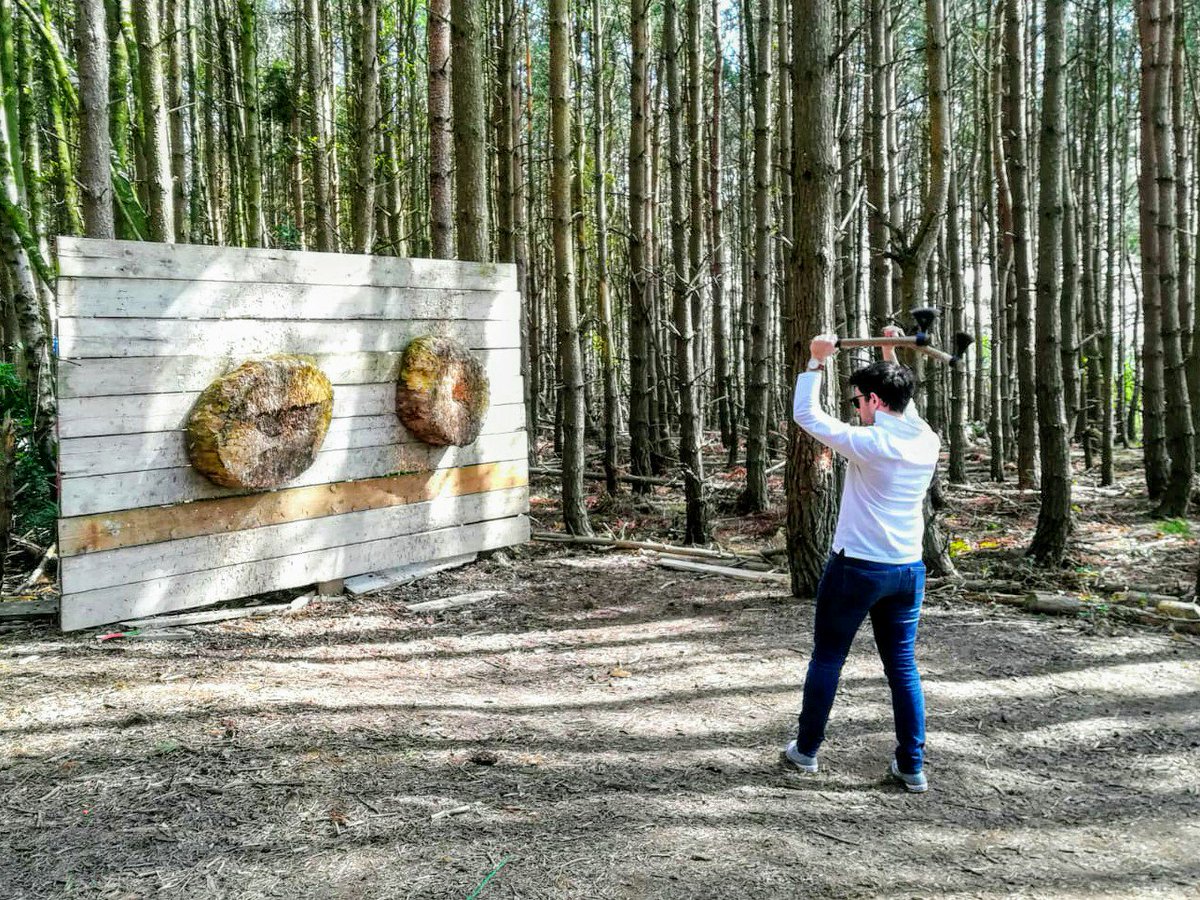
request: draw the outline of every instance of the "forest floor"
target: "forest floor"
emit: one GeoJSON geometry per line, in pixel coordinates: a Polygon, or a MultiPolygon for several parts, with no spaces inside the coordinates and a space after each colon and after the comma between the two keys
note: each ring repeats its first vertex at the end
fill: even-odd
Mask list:
{"type": "MultiPolygon", "coordinates": [[[[791,735],[811,639],[812,602],[770,585],[665,570],[638,554],[534,543],[391,593],[323,600],[294,615],[197,626],[184,641],[99,643],[92,634],[62,636],[44,625],[20,625],[0,634],[0,889],[2,897],[355,898],[1200,897],[1200,639],[1096,616],[1040,618],[947,585],[929,592],[918,647],[929,711],[928,794],[909,796],[883,778],[893,743],[888,691],[867,628],[847,663],[819,775],[806,776],[781,763],[780,750],[791,735]],[[409,614],[401,604],[484,588],[506,592],[483,604],[426,615],[409,614]]],[[[1071,567],[1047,577],[1020,558],[1035,520],[1035,503],[1010,486],[951,490],[947,529],[955,535],[957,562],[967,576],[1078,590],[1094,578],[1180,588],[1194,579],[1200,521],[1162,523],[1150,518],[1134,454],[1125,454],[1118,489],[1100,492],[1091,473],[1078,473],[1078,533],[1071,567]]],[[[593,522],[643,539],[678,540],[681,499],[661,488],[651,500],[594,501],[593,522]]],[[[723,490],[716,535],[725,545],[764,547],[779,536],[779,514],[740,518],[723,490]]],[[[554,483],[533,484],[535,528],[557,523],[554,483]]]]}

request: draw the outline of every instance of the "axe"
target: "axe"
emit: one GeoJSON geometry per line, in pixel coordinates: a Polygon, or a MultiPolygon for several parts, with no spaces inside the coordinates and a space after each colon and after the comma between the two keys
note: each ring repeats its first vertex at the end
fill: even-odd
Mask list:
{"type": "Polygon", "coordinates": [[[942,362],[948,363],[953,366],[960,362],[973,341],[973,337],[963,332],[957,333],[954,338],[955,353],[952,355],[932,346],[932,331],[939,311],[931,306],[912,310],[917,329],[915,335],[892,337],[842,338],[838,339],[838,347],[850,348],[880,346],[906,346],[942,362]]]}

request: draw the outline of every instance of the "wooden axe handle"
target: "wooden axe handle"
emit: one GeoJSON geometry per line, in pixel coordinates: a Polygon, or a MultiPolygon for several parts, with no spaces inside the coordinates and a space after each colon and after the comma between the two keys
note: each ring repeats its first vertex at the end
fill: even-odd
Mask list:
{"type": "Polygon", "coordinates": [[[896,346],[920,346],[918,336],[886,337],[848,338],[838,340],[837,346],[848,348],[896,346]]]}

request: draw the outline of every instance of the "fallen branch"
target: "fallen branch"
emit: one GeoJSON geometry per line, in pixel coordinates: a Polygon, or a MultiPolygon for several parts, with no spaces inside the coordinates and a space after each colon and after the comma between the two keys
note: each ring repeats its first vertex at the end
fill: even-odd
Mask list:
{"type": "Polygon", "coordinates": [[[41,560],[35,568],[16,590],[15,593],[20,593],[32,586],[42,577],[48,564],[57,558],[57,544],[53,543],[44,553],[41,560]]]}
{"type": "Polygon", "coordinates": [[[210,610],[176,615],[162,615],[124,621],[119,623],[121,627],[131,629],[143,629],[215,623],[228,620],[268,616],[276,613],[285,614],[297,611],[307,606],[313,597],[310,593],[287,603],[271,604],[235,609],[210,610]]]}
{"type": "Polygon", "coordinates": [[[409,604],[405,608],[410,612],[424,612],[439,611],[473,604],[485,600],[500,596],[504,596],[507,592],[499,590],[483,590],[439,599],[409,604]]]}
{"type": "Polygon", "coordinates": [[[713,559],[734,560],[748,560],[753,558],[723,551],[694,547],[677,546],[653,542],[644,542],[597,536],[581,536],[564,534],[553,532],[540,531],[532,533],[532,539],[545,542],[560,543],[589,546],[602,546],[628,550],[643,550],[682,556],[690,556],[713,559]]]}
{"type": "MultiPolygon", "coordinates": [[[[677,479],[671,479],[658,477],[618,474],[616,480],[627,483],[648,484],[658,486],[667,486],[677,483],[677,479]]],[[[528,471],[532,474],[561,477],[563,473],[561,469],[554,469],[543,467],[531,467],[528,471]]],[[[582,476],[585,480],[602,481],[608,480],[604,472],[584,472],[582,476]]]]}
{"type": "Polygon", "coordinates": [[[698,563],[663,556],[656,559],[656,564],[663,568],[700,574],[711,575],[790,586],[791,582],[790,574],[764,572],[698,563]]]}

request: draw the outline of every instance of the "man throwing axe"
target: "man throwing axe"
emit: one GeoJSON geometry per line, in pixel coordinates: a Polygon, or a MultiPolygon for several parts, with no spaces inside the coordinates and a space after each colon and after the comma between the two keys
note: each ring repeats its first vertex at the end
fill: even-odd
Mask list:
{"type": "MultiPolygon", "coordinates": [[[[929,786],[922,767],[925,733],[924,696],[913,653],[924,592],[925,568],[922,561],[923,501],[934,473],[940,447],[939,438],[919,416],[912,401],[915,384],[912,371],[896,362],[894,346],[883,346],[883,360],[859,369],[849,378],[852,402],[861,425],[851,426],[823,412],[819,401],[824,369],[837,350],[837,336],[822,335],[812,339],[807,369],[796,378],[793,418],[813,438],[846,458],[848,462],[838,521],[830,556],[817,590],[813,651],[806,675],[797,737],[785,750],[786,759],[807,773],[818,771],[817,755],[836,693],[841,670],[858,629],[868,614],[891,691],[897,745],[890,772],[908,791],[923,792],[929,786]]],[[[891,325],[884,334],[893,338],[904,333],[891,325]]]]}

